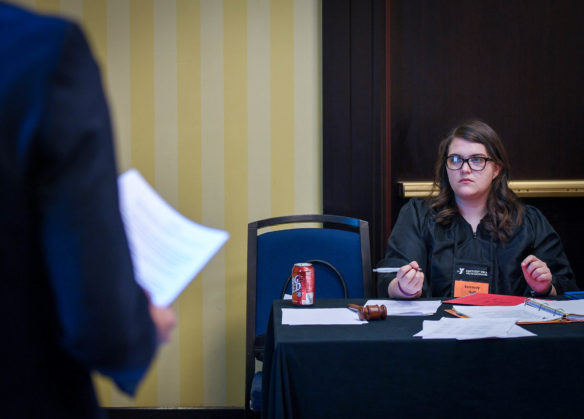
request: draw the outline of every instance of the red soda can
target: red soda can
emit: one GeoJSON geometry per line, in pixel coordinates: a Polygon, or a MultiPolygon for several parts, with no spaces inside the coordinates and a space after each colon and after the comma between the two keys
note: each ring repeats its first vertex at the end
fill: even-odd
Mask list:
{"type": "Polygon", "coordinates": [[[297,263],[293,266],[292,275],[292,302],[296,305],[312,305],[314,301],[314,281],[315,273],[314,268],[311,263],[297,263]]]}

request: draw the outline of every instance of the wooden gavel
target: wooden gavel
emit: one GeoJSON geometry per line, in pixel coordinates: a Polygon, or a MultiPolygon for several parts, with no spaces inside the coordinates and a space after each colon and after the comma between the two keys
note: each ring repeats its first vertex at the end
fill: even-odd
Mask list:
{"type": "Polygon", "coordinates": [[[385,305],[373,305],[361,306],[353,304],[348,304],[348,307],[357,311],[360,320],[365,320],[369,321],[372,320],[385,319],[387,316],[387,309],[385,305]]]}

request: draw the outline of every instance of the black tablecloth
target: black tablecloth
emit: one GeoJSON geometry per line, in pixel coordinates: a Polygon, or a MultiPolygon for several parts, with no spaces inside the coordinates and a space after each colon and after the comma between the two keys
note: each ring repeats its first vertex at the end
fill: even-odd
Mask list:
{"type": "MultiPolygon", "coordinates": [[[[424,340],[412,336],[421,330],[423,320],[438,320],[451,305],[443,304],[434,316],[393,317],[357,326],[290,326],[281,324],[283,306],[307,311],[311,308],[294,306],[288,301],[274,301],[268,326],[263,371],[263,418],[305,418],[364,417],[371,415],[378,417],[508,417],[512,415],[538,417],[584,417],[584,370],[582,363],[584,352],[584,323],[533,325],[522,326],[538,335],[534,337],[461,341],[454,340],[424,340]]],[[[365,300],[318,300],[312,308],[344,307],[349,302],[362,305],[365,300]]]]}

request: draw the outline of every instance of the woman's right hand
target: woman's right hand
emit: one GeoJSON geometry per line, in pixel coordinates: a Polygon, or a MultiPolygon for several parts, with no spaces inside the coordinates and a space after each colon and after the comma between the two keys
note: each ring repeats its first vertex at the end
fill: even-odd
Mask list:
{"type": "Polygon", "coordinates": [[[396,278],[389,284],[388,291],[389,296],[393,298],[410,299],[418,297],[421,295],[424,279],[424,274],[420,269],[419,264],[415,261],[413,261],[408,264],[401,267],[397,273],[396,278]]]}

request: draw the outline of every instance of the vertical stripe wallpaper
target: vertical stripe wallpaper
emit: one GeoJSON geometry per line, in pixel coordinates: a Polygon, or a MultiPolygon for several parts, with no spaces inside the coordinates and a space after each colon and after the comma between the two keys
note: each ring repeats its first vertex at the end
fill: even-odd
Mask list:
{"type": "Polygon", "coordinates": [[[244,392],[247,223],[262,218],[292,214],[322,212],[321,41],[321,6],[319,0],[20,0],[14,2],[39,11],[60,14],[76,20],[83,26],[100,66],[112,113],[119,171],[136,167],[167,201],[187,217],[207,225],[228,230],[231,240],[173,304],[180,320],[171,342],[160,350],[136,397],[130,398],[120,393],[108,379],[95,375],[95,381],[101,403],[105,406],[177,407],[182,406],[243,406],[244,392]]]}

